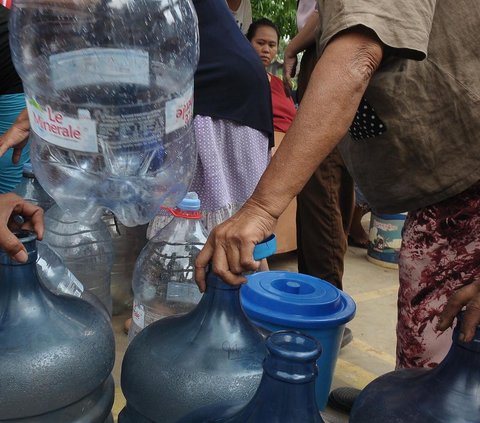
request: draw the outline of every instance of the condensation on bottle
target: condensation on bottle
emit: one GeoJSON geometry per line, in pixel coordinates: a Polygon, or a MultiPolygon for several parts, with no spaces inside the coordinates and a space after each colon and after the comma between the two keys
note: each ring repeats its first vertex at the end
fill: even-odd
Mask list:
{"type": "Polygon", "coordinates": [[[10,39],[13,62],[23,82],[31,128],[31,157],[39,182],[61,207],[83,223],[99,220],[106,209],[110,209],[125,226],[133,226],[149,223],[161,205],[173,207],[183,198],[193,177],[196,159],[196,148],[192,126],[193,106],[193,76],[199,57],[198,29],[197,18],[190,0],[123,0],[101,1],[84,0],[64,1],[16,0],[13,4],[10,29],[10,39]]]}
{"type": "Polygon", "coordinates": [[[132,285],[134,294],[134,303],[132,317],[132,324],[129,331],[130,342],[135,335],[145,327],[161,318],[191,311],[202,298],[194,279],[195,261],[198,254],[206,243],[207,236],[206,231],[201,222],[200,201],[196,193],[189,192],[176,208],[168,210],[174,218],[150,240],[140,254],[135,265],[132,285]]]}
{"type": "Polygon", "coordinates": [[[62,210],[56,204],[45,213],[45,226],[44,241],[62,258],[65,265],[89,292],[97,296],[111,314],[112,308],[112,300],[110,292],[110,277],[113,260],[113,249],[111,236],[105,224],[101,220],[88,225],[75,220],[68,212],[62,210]]]}

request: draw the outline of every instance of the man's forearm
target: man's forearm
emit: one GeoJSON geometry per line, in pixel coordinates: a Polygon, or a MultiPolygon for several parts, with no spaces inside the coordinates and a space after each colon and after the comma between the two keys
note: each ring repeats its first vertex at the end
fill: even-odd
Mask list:
{"type": "Polygon", "coordinates": [[[313,72],[306,92],[295,119],[252,196],[252,201],[264,209],[273,216],[278,217],[296,194],[300,191],[317,167],[340,141],[346,133],[353,120],[359,104],[373,74],[381,61],[383,52],[381,43],[374,35],[357,32],[348,32],[338,36],[329,43],[313,72]]]}
{"type": "Polygon", "coordinates": [[[316,36],[320,22],[319,12],[315,11],[310,14],[304,26],[290,42],[287,47],[285,53],[292,56],[296,55],[310,46],[316,42],[316,36]]]}

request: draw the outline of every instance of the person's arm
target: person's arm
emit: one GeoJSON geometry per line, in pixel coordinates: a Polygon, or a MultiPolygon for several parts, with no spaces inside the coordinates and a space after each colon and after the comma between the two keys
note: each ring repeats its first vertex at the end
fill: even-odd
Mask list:
{"type": "Polygon", "coordinates": [[[18,238],[13,234],[12,230],[16,229],[31,230],[35,231],[39,240],[43,238],[44,229],[43,212],[41,208],[27,202],[17,195],[12,193],[0,194],[0,248],[4,250],[15,260],[19,262],[25,262],[28,258],[25,248],[18,238]],[[24,223],[17,223],[15,219],[16,215],[22,216],[24,223]]]}
{"type": "Polygon", "coordinates": [[[290,90],[292,85],[291,80],[296,74],[297,59],[297,54],[303,51],[316,42],[316,36],[320,23],[320,19],[318,11],[313,11],[308,18],[304,26],[290,42],[285,49],[284,53],[283,74],[283,81],[290,90]]]}
{"type": "Polygon", "coordinates": [[[246,279],[240,274],[244,271],[256,270],[259,264],[252,259],[253,246],[272,233],[277,219],[308,180],[318,166],[344,136],[353,120],[359,104],[372,76],[381,62],[383,55],[383,46],[374,34],[360,29],[356,29],[341,33],[328,44],[313,72],[306,92],[295,119],[251,197],[237,214],[213,230],[204,248],[196,259],[196,279],[201,290],[205,289],[205,267],[212,259],[212,270],[227,282],[233,284],[243,283],[246,279]]]}
{"type": "Polygon", "coordinates": [[[0,135],[0,158],[10,148],[14,149],[12,160],[14,164],[18,163],[21,157],[22,150],[28,142],[28,138],[30,130],[30,127],[27,109],[24,109],[19,115],[16,120],[8,130],[2,135],[0,135]]]}

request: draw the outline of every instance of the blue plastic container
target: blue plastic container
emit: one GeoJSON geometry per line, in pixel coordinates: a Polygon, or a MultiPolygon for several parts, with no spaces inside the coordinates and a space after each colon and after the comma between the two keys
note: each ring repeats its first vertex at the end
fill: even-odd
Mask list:
{"type": "Polygon", "coordinates": [[[321,343],[323,352],[318,361],[319,375],[315,386],[318,409],[323,410],[326,405],[345,325],[349,321],[354,317],[356,307],[352,298],[329,283],[318,278],[298,273],[273,271],[253,274],[248,276],[248,283],[241,288],[241,301],[245,312],[256,326],[273,332],[281,330],[295,329],[316,338],[321,343]]]}

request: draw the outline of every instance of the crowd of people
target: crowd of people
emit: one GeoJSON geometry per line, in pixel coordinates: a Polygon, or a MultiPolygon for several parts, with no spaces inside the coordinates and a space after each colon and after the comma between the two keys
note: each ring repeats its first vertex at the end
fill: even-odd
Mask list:
{"type": "MultiPolygon", "coordinates": [[[[205,289],[205,269],[210,262],[212,270],[230,284],[244,284],[243,272],[257,270],[261,264],[252,259],[253,246],[273,233],[278,219],[296,196],[297,200],[297,247],[299,271],[321,278],[342,289],[343,262],[353,214],[362,215],[355,211],[354,180],[371,208],[381,213],[409,212],[403,230],[399,267],[397,343],[397,368],[434,367],[444,358],[451,342],[451,325],[458,311],[466,306],[461,339],[470,341],[480,320],[480,147],[477,133],[480,128],[480,58],[474,34],[480,19],[474,0],[407,2],[356,0],[299,0],[297,12],[298,33],[285,49],[283,81],[267,71],[278,51],[281,29],[265,18],[252,22],[250,0],[193,0],[199,20],[200,62],[195,76],[194,125],[199,154],[192,189],[198,193],[205,211],[205,223],[211,235],[196,262],[196,276],[200,291],[205,289]],[[298,78],[297,108],[290,91],[290,80],[296,73],[297,53],[303,52],[298,78]],[[275,131],[285,135],[272,158],[275,131]]],[[[21,165],[28,159],[28,118],[25,112],[20,81],[8,56],[8,10],[5,5],[0,6],[0,157],[0,246],[19,262],[27,260],[24,248],[11,232],[19,225],[13,217],[18,213],[24,217],[23,229],[35,230],[41,239],[43,231],[43,211],[10,192],[21,177],[21,165]]]]}

